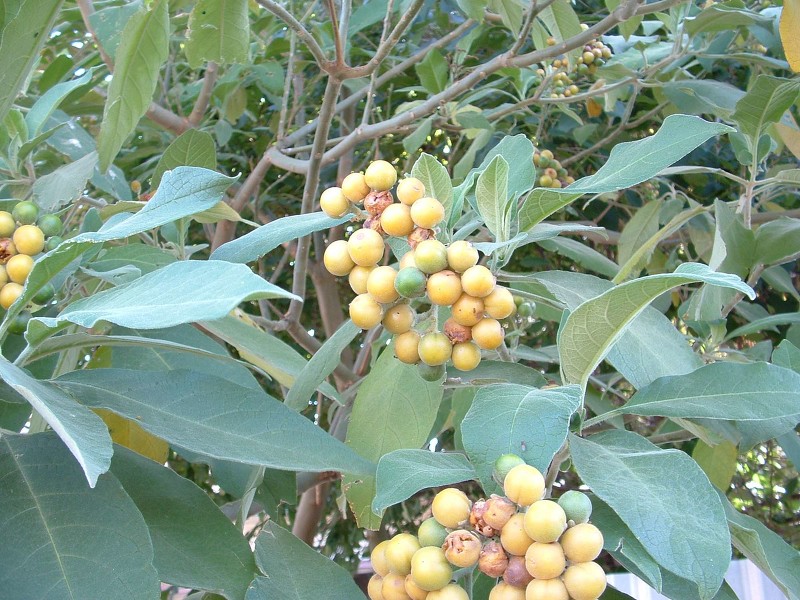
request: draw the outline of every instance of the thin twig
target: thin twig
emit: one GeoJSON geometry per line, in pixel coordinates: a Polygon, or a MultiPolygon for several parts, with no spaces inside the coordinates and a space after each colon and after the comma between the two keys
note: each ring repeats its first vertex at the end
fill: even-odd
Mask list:
{"type": "Polygon", "coordinates": [[[320,68],[327,71],[333,67],[333,63],[327,59],[323,51],[316,40],[306,28],[290,13],[283,6],[272,0],[256,0],[260,5],[284,21],[298,36],[306,45],[320,68]]]}
{"type": "Polygon", "coordinates": [[[203,119],[208,108],[213,91],[214,86],[216,82],[218,73],[218,64],[212,61],[207,64],[202,86],[188,119],[188,124],[192,127],[197,127],[203,119]]]}

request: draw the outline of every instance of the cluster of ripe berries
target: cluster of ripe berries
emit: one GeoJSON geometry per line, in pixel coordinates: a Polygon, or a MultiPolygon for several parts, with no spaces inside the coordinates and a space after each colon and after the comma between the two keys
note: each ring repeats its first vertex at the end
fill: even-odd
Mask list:
{"type": "Polygon", "coordinates": [[[545,149],[540,152],[537,150],[534,154],[534,164],[537,168],[542,170],[538,182],[539,187],[554,188],[560,188],[572,184],[575,180],[554,156],[552,151],[545,149]]]}
{"type": "MultiPolygon", "coordinates": [[[[581,55],[573,63],[565,57],[556,58],[550,65],[555,72],[553,74],[550,94],[550,98],[567,98],[577,95],[581,89],[574,83],[574,78],[581,77],[595,76],[598,68],[613,56],[612,50],[601,41],[596,39],[584,46],[581,55]]],[[[546,69],[538,68],[536,74],[543,80],[547,73],[546,69]]],[[[555,45],[558,41],[551,36],[547,41],[548,45],[555,45]]],[[[589,29],[587,25],[581,24],[583,30],[589,29]]]]}
{"type": "MultiPolygon", "coordinates": [[[[58,245],[62,240],[58,236],[62,229],[62,223],[58,216],[51,214],[40,215],[39,209],[32,201],[21,201],[13,207],[12,212],[0,211],[0,305],[4,309],[8,309],[22,293],[24,285],[33,266],[37,255],[58,245]]],[[[47,284],[33,299],[34,304],[44,305],[54,296],[53,285],[47,284]]],[[[10,329],[14,332],[21,327],[23,331],[29,315],[23,314],[18,320],[17,327],[13,323],[10,329]]]]}
{"type": "Polygon", "coordinates": [[[445,218],[445,209],[437,199],[426,197],[424,184],[413,176],[400,181],[395,192],[399,202],[395,202],[391,191],[397,180],[396,170],[387,161],[375,161],[369,165],[364,174],[354,173],[345,178],[341,187],[328,188],[321,195],[320,206],[329,216],[340,217],[357,209],[353,206],[362,202],[368,216],[362,227],[345,240],[334,241],[326,249],[323,262],[329,272],[337,276],[347,276],[351,287],[357,295],[349,305],[350,319],[360,328],[369,329],[380,324],[394,336],[394,351],[399,360],[407,364],[419,364],[423,378],[436,381],[444,374],[444,366],[449,360],[458,370],[471,371],[481,362],[481,350],[496,350],[503,342],[505,333],[500,321],[516,313],[515,299],[509,290],[496,284],[496,279],[488,268],[478,264],[480,254],[471,244],[462,240],[445,245],[436,239],[436,229],[445,218]],[[387,265],[379,266],[386,252],[385,235],[404,238],[412,249],[400,259],[398,267],[387,265]],[[421,334],[414,329],[415,324],[437,324],[437,307],[450,307],[450,314],[440,330],[434,325],[421,334]],[[431,305],[429,318],[418,318],[412,303],[431,305]]]}
{"type": "Polygon", "coordinates": [[[368,593],[371,600],[468,600],[465,589],[452,582],[454,570],[475,567],[491,578],[500,579],[490,593],[489,600],[597,600],[606,588],[606,576],[601,566],[594,562],[603,548],[603,537],[598,528],[588,522],[591,512],[591,502],[586,495],[576,491],[564,492],[557,501],[542,499],[546,484],[541,473],[514,455],[503,455],[496,463],[495,478],[502,482],[505,494],[472,503],[463,492],[455,488],[446,488],[436,495],[432,504],[433,517],[420,524],[417,536],[401,533],[375,547],[370,558],[376,574],[369,581],[368,593]]]}

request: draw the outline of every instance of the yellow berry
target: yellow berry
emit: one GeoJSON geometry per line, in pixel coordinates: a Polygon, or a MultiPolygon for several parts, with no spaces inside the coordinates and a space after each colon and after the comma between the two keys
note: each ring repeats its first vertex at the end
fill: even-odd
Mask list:
{"type": "Polygon", "coordinates": [[[451,269],[457,272],[462,273],[477,264],[479,258],[478,251],[468,241],[460,240],[450,244],[447,249],[447,257],[448,263],[451,269]]]}
{"type": "Polygon", "coordinates": [[[400,260],[399,265],[400,270],[401,270],[407,267],[416,267],[414,256],[414,251],[412,250],[407,252],[402,256],[400,260]]]}
{"type": "Polygon", "coordinates": [[[561,579],[535,579],[530,582],[526,588],[525,600],[569,600],[569,595],[565,586],[561,579]]]}
{"type": "Polygon", "coordinates": [[[477,367],[481,360],[480,350],[477,345],[472,342],[462,342],[454,345],[452,350],[451,359],[456,369],[463,371],[471,371],[477,367]]]}
{"type": "Polygon", "coordinates": [[[23,254],[32,255],[37,254],[43,250],[45,242],[43,233],[36,225],[22,225],[13,233],[13,242],[18,252],[23,254]]]}
{"type": "Polygon", "coordinates": [[[391,333],[396,334],[402,334],[408,332],[414,324],[415,314],[414,310],[407,304],[399,304],[388,309],[385,314],[382,323],[385,329],[391,333]]]}
{"type": "Polygon", "coordinates": [[[433,332],[422,336],[419,345],[419,354],[420,358],[426,365],[433,366],[443,365],[450,359],[452,348],[450,340],[443,334],[439,332],[433,332]]]}
{"type": "Polygon", "coordinates": [[[496,281],[495,278],[489,269],[481,265],[476,265],[467,269],[462,275],[462,286],[466,293],[474,297],[478,297],[482,298],[487,296],[494,290],[496,281]]]}
{"type": "Polygon", "coordinates": [[[17,283],[10,282],[12,283],[6,283],[0,290],[0,306],[7,310],[17,299],[21,295],[23,290],[23,286],[17,283]]]}
{"type": "Polygon", "coordinates": [[[414,223],[411,217],[411,209],[404,204],[392,204],[385,208],[380,217],[380,223],[382,228],[388,235],[396,237],[405,237],[411,233],[414,228],[414,223]]]}
{"type": "Polygon", "coordinates": [[[25,254],[18,254],[11,257],[8,261],[5,267],[8,279],[19,284],[24,284],[28,276],[34,265],[34,261],[32,257],[25,254]]]}
{"type": "Polygon", "coordinates": [[[488,600],[525,600],[525,590],[511,585],[504,582],[501,582],[492,588],[488,597],[488,600]]]}
{"type": "Polygon", "coordinates": [[[369,229],[360,229],[351,235],[347,243],[350,256],[354,263],[361,266],[374,266],[382,259],[385,249],[384,241],[381,235],[376,231],[369,229]]]}
{"type": "Polygon", "coordinates": [[[400,296],[395,288],[395,280],[397,276],[397,272],[392,266],[379,266],[372,270],[367,279],[367,291],[378,303],[385,304],[392,302],[400,296]]]}
{"type": "MultiPolygon", "coordinates": [[[[541,499],[544,493],[545,487],[545,481],[540,471],[534,467],[525,464],[521,464],[514,467],[509,471],[504,479],[503,484],[505,495],[513,502],[521,506],[528,506],[541,499]]],[[[519,515],[522,520],[524,515],[519,515]]]]}
{"type": "Polygon", "coordinates": [[[370,560],[374,571],[380,576],[384,576],[389,573],[389,568],[386,560],[385,553],[386,548],[389,544],[389,540],[384,540],[374,547],[370,556],[370,560]]]}
{"type": "Polygon", "coordinates": [[[494,290],[487,296],[483,299],[485,312],[491,317],[495,319],[503,319],[509,317],[515,311],[515,304],[512,293],[506,288],[501,286],[495,286],[494,290]]]}
{"type": "Polygon", "coordinates": [[[524,516],[521,514],[516,514],[511,517],[501,530],[500,538],[502,547],[510,554],[517,556],[524,556],[528,548],[534,541],[525,533],[524,526],[524,516]]]}
{"type": "Polygon", "coordinates": [[[394,348],[395,356],[402,362],[406,364],[414,364],[418,363],[420,359],[419,354],[419,350],[420,334],[412,330],[395,336],[394,341],[394,348]]]}
{"type": "Polygon", "coordinates": [[[590,562],[597,558],[602,550],[604,541],[603,535],[597,527],[589,523],[579,523],[566,530],[559,541],[563,548],[567,559],[572,563],[590,562]]]}
{"type": "Polygon", "coordinates": [[[499,321],[491,318],[484,318],[474,325],[472,330],[473,338],[480,348],[487,350],[493,350],[500,346],[503,342],[504,336],[504,331],[499,321]]]}
{"type": "Polygon", "coordinates": [[[414,260],[418,269],[427,274],[435,273],[444,270],[447,266],[447,252],[445,246],[437,240],[429,239],[418,243],[414,251],[414,260]]]}
{"type": "Polygon", "coordinates": [[[473,297],[467,294],[463,294],[451,307],[451,314],[453,319],[458,323],[465,326],[471,327],[475,325],[483,319],[484,309],[484,303],[482,299],[473,297]]]}
{"type": "Polygon", "coordinates": [[[344,195],[352,202],[359,203],[369,194],[370,189],[366,182],[364,174],[360,173],[352,173],[345,177],[342,183],[341,188],[344,195]]]}
{"type": "Polygon", "coordinates": [[[411,577],[414,583],[420,588],[425,591],[433,591],[444,588],[450,581],[452,577],[452,568],[448,561],[442,548],[433,546],[426,546],[418,550],[412,558],[411,565],[411,577]]]}
{"type": "Polygon", "coordinates": [[[409,598],[405,591],[405,576],[393,573],[389,573],[383,577],[381,592],[383,600],[409,600],[409,598]]]}
{"type": "Polygon", "coordinates": [[[364,175],[366,183],[370,189],[377,191],[385,191],[391,189],[394,185],[397,179],[397,173],[394,167],[386,161],[382,160],[378,160],[371,163],[367,168],[364,175]]]}
{"type": "Polygon", "coordinates": [[[4,265],[0,265],[0,288],[6,284],[9,280],[8,274],[4,265]]]}
{"type": "Polygon", "coordinates": [[[433,591],[428,594],[426,600],[469,600],[469,596],[463,588],[456,584],[453,583],[448,585],[440,590],[433,591]]]}
{"type": "Polygon", "coordinates": [[[526,532],[534,541],[542,543],[549,543],[557,541],[567,526],[566,515],[562,507],[554,501],[548,500],[539,500],[531,505],[526,512],[524,521],[526,532]]]}
{"type": "Polygon", "coordinates": [[[410,177],[401,180],[397,186],[396,194],[399,201],[406,205],[410,206],[425,195],[425,185],[417,178],[410,177]]]}
{"type": "Polygon", "coordinates": [[[16,228],[15,220],[10,212],[4,211],[0,211],[0,237],[10,237],[13,233],[16,228]]]}
{"type": "Polygon", "coordinates": [[[526,551],[525,557],[526,567],[531,576],[537,579],[552,579],[559,576],[563,573],[566,566],[566,560],[561,545],[557,543],[547,543],[533,542],[526,551]]]}
{"type": "Polygon", "coordinates": [[[383,583],[381,575],[376,574],[371,577],[368,583],[367,593],[370,600],[384,600],[382,592],[382,585],[383,583]]]}
{"type": "Polygon", "coordinates": [[[586,562],[574,564],[566,569],[563,577],[563,581],[568,592],[571,598],[575,600],[597,600],[602,594],[606,587],[606,576],[601,566],[594,562],[586,562]]]}
{"type": "Polygon", "coordinates": [[[404,577],[411,572],[412,557],[420,548],[419,542],[414,535],[406,533],[400,533],[392,538],[386,548],[385,553],[390,572],[404,577]]]}
{"type": "Polygon", "coordinates": [[[461,281],[459,276],[452,271],[445,270],[433,274],[428,278],[426,288],[429,300],[433,304],[444,306],[449,306],[455,303],[459,299],[462,294],[461,281]]]}
{"type": "Polygon", "coordinates": [[[444,220],[445,212],[443,205],[437,200],[433,198],[421,198],[412,205],[410,211],[410,215],[413,221],[417,226],[422,228],[431,229],[444,220]]]}
{"type": "Polygon", "coordinates": [[[362,329],[369,329],[379,324],[383,317],[383,310],[379,303],[369,294],[360,294],[353,299],[349,306],[349,314],[351,319],[355,325],[362,329]]]}
{"type": "Polygon", "coordinates": [[[411,573],[405,577],[405,591],[408,597],[412,600],[426,600],[427,598],[428,592],[416,584],[411,573]]]}
{"type": "Polygon", "coordinates": [[[464,492],[455,488],[445,488],[436,494],[432,503],[432,512],[435,519],[442,525],[447,528],[454,529],[469,518],[470,511],[472,506],[471,502],[464,492]]]}
{"type": "Polygon", "coordinates": [[[348,243],[343,240],[337,240],[328,245],[324,253],[323,260],[326,269],[332,274],[336,276],[344,276],[349,274],[355,265],[348,250],[348,243]]]}
{"type": "Polygon", "coordinates": [[[357,294],[362,294],[367,293],[367,280],[370,274],[375,267],[368,267],[355,265],[351,270],[348,276],[348,281],[352,290],[357,294]]]}
{"type": "Polygon", "coordinates": [[[350,202],[339,187],[331,187],[323,191],[320,198],[320,207],[324,213],[333,218],[343,217],[350,210],[350,202]]]}

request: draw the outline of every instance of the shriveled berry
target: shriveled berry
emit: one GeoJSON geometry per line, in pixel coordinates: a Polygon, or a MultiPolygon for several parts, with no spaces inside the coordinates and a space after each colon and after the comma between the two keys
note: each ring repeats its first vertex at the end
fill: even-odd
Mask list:
{"type": "Polygon", "coordinates": [[[351,319],[355,325],[362,329],[369,329],[379,324],[383,317],[383,310],[379,303],[374,300],[370,294],[362,294],[355,297],[351,302],[349,306],[349,314],[351,319]]]}
{"type": "Polygon", "coordinates": [[[469,517],[469,524],[473,529],[485,537],[493,537],[496,533],[494,529],[486,524],[486,522],[482,519],[486,509],[486,502],[483,498],[473,503],[469,517]]]}
{"type": "Polygon", "coordinates": [[[350,175],[346,176],[342,182],[341,189],[344,194],[351,202],[358,203],[362,202],[371,190],[370,189],[366,182],[364,174],[360,173],[351,173],[350,175]]]}
{"type": "Polygon", "coordinates": [[[508,555],[499,542],[491,541],[483,546],[480,556],[478,566],[479,570],[488,576],[494,578],[500,577],[505,571],[508,565],[509,561],[508,555]]]}
{"type": "Polygon", "coordinates": [[[348,250],[348,243],[343,240],[336,240],[329,245],[324,252],[323,261],[326,268],[330,273],[336,276],[344,276],[349,274],[355,265],[348,250]]]}
{"type": "Polygon", "coordinates": [[[320,198],[320,207],[325,214],[333,218],[341,217],[349,211],[350,207],[350,202],[339,187],[330,187],[323,191],[320,198]]]}
{"type": "Polygon", "coordinates": [[[395,356],[402,362],[406,364],[416,364],[420,361],[419,354],[419,350],[420,334],[412,330],[395,336],[394,341],[394,348],[395,356]]]}
{"type": "Polygon", "coordinates": [[[421,360],[427,365],[432,366],[443,365],[449,360],[452,352],[452,345],[449,339],[443,333],[437,332],[433,332],[424,335],[421,339],[419,345],[419,355],[421,360]]]}
{"type": "Polygon", "coordinates": [[[454,242],[448,246],[447,251],[448,263],[451,269],[457,272],[462,273],[477,264],[479,258],[478,251],[469,242],[462,240],[454,242]]]}
{"type": "Polygon", "coordinates": [[[522,556],[512,556],[509,560],[509,564],[503,576],[503,580],[508,584],[520,588],[524,588],[533,578],[526,568],[526,559],[522,556]]]}
{"type": "Polygon", "coordinates": [[[380,217],[380,222],[383,229],[388,235],[396,237],[407,237],[414,229],[414,222],[412,221],[409,207],[404,204],[393,203],[385,208],[380,217]]]}
{"type": "Polygon", "coordinates": [[[385,329],[391,333],[396,334],[401,334],[409,331],[413,325],[416,316],[414,310],[407,304],[399,304],[388,309],[385,314],[382,323],[385,329]]]}
{"type": "Polygon", "coordinates": [[[385,249],[384,241],[380,234],[370,229],[360,229],[352,234],[347,242],[347,245],[350,256],[354,263],[361,266],[374,266],[382,259],[385,249]]]}
{"type": "Polygon", "coordinates": [[[484,318],[474,325],[472,329],[473,341],[481,348],[487,350],[493,350],[500,346],[503,342],[504,336],[504,331],[499,321],[489,318],[484,318]]]}
{"type": "Polygon", "coordinates": [[[426,288],[428,297],[431,303],[442,306],[449,306],[455,303],[459,299],[462,294],[461,282],[460,278],[455,272],[447,270],[442,270],[431,275],[428,279],[426,288]]]}
{"type": "Polygon", "coordinates": [[[457,322],[451,317],[444,322],[443,331],[453,344],[457,343],[466,342],[471,340],[471,328],[462,325],[457,322]]]}
{"type": "Polygon", "coordinates": [[[364,221],[362,225],[363,228],[372,230],[376,232],[383,237],[385,233],[382,226],[380,216],[372,216],[364,221]]]}
{"type": "Polygon", "coordinates": [[[433,198],[421,198],[412,204],[410,213],[414,223],[419,227],[424,228],[431,229],[443,221],[445,216],[445,211],[443,205],[437,200],[433,198]]]}
{"type": "Polygon", "coordinates": [[[425,273],[430,274],[436,273],[445,269],[447,265],[447,255],[445,246],[437,240],[429,239],[421,242],[417,245],[414,251],[414,258],[417,268],[425,273]]]}
{"type": "Polygon", "coordinates": [[[373,190],[383,191],[391,189],[397,180],[397,172],[393,166],[388,162],[383,160],[379,160],[371,162],[365,172],[365,180],[368,186],[373,190]]]}
{"type": "Polygon", "coordinates": [[[425,185],[418,179],[411,176],[400,181],[397,186],[396,193],[399,201],[406,205],[410,206],[425,195],[425,185]]]}
{"type": "Polygon", "coordinates": [[[426,240],[430,240],[435,238],[435,233],[432,229],[420,228],[415,228],[407,237],[407,241],[412,249],[416,248],[418,244],[426,240]]]}
{"type": "Polygon", "coordinates": [[[10,258],[18,253],[15,245],[11,238],[2,238],[0,241],[0,264],[6,264],[10,258]]]}
{"type": "Polygon", "coordinates": [[[392,302],[400,296],[395,288],[395,281],[397,273],[393,267],[389,266],[380,266],[372,270],[367,280],[367,291],[378,303],[385,304],[392,302]]]}
{"type": "Polygon", "coordinates": [[[458,323],[465,326],[471,327],[475,325],[483,319],[484,311],[484,303],[482,299],[472,297],[467,294],[463,294],[451,307],[451,314],[453,319],[458,323]]]}
{"type": "Polygon", "coordinates": [[[451,359],[455,368],[461,371],[470,371],[476,368],[479,364],[481,360],[481,355],[480,350],[476,344],[472,342],[455,343],[452,350],[451,359]]]}
{"type": "Polygon", "coordinates": [[[486,502],[486,510],[484,516],[485,522],[496,530],[501,530],[512,516],[517,513],[515,504],[505,497],[496,495],[492,495],[486,502]]]}
{"type": "Polygon", "coordinates": [[[365,210],[374,217],[380,217],[387,206],[391,206],[394,201],[391,192],[370,192],[364,200],[364,210],[365,210]]]}
{"type": "Polygon", "coordinates": [[[461,568],[465,568],[470,567],[478,563],[481,549],[481,542],[475,534],[463,529],[459,529],[452,532],[448,535],[443,546],[445,556],[450,563],[461,568]]]}

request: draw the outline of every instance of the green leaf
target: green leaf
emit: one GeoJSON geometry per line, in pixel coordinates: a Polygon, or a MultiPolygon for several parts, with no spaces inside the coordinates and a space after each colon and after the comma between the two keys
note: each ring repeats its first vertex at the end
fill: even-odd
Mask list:
{"type": "Polygon", "coordinates": [[[468,383],[473,386],[489,385],[499,383],[514,383],[532,386],[544,386],[547,382],[544,376],[537,370],[519,363],[495,360],[482,360],[476,368],[467,372],[448,367],[447,372],[449,377],[457,379],[464,383],[468,383]]]}
{"type": "Polygon", "coordinates": [[[721,585],[730,561],[730,539],[722,506],[716,492],[698,465],[686,454],[677,450],[662,450],[635,433],[616,430],[601,433],[586,439],[571,435],[569,441],[575,468],[585,484],[617,513],[651,556],[662,566],[677,575],[696,583],[701,600],[713,598],[721,585]]]}
{"type": "MultiPolygon", "coordinates": [[[[424,445],[436,419],[444,390],[439,382],[426,382],[420,376],[416,366],[404,364],[395,358],[390,349],[385,349],[359,388],[353,407],[347,432],[347,445],[365,458],[376,462],[384,455],[395,450],[411,448],[418,449],[424,445]]],[[[355,478],[346,476],[343,480],[343,488],[359,526],[375,530],[380,524],[381,518],[370,510],[376,491],[375,474],[369,477],[355,478]]]]}
{"type": "Polygon", "coordinates": [[[196,69],[205,61],[212,61],[221,65],[235,63],[244,63],[248,60],[250,36],[248,5],[248,0],[199,0],[190,13],[188,36],[185,47],[186,56],[191,68],[196,69]]]}
{"type": "Polygon", "coordinates": [[[442,53],[438,50],[434,48],[429,50],[425,58],[414,67],[420,82],[425,89],[432,95],[438,94],[444,90],[449,80],[449,69],[448,64],[442,53]]]}
{"type": "Polygon", "coordinates": [[[169,48],[169,17],[167,0],[155,0],[149,11],[135,13],[126,24],[116,54],[116,63],[105,106],[98,143],[98,152],[101,171],[106,172],[127,138],[134,130],[139,120],[147,111],[157,84],[160,67],[167,59],[169,48]]]}
{"type": "Polygon", "coordinates": [[[638,249],[659,230],[659,217],[663,203],[662,199],[657,199],[642,206],[627,223],[622,231],[619,241],[617,258],[620,266],[627,266],[627,271],[635,275],[644,267],[649,257],[647,256],[637,257],[636,262],[628,267],[627,263],[631,260],[638,249]]]}
{"type": "MultiPolygon", "coordinates": [[[[300,374],[307,365],[307,361],[290,346],[276,337],[231,315],[222,319],[203,322],[202,327],[210,333],[234,347],[243,359],[260,368],[285,387],[291,388],[300,374]]],[[[326,396],[341,404],[342,400],[334,388],[328,382],[324,382],[316,388],[326,396]]]]}
{"type": "Polygon", "coordinates": [[[293,298],[292,294],[266,281],[254,273],[246,265],[230,264],[219,261],[200,261],[188,260],[173,263],[143,276],[127,284],[100,292],[72,303],[55,318],[37,317],[35,322],[49,328],[56,328],[68,321],[89,329],[102,320],[126,327],[137,329],[156,329],[170,327],[180,324],[222,318],[242,302],[263,298],[293,298]]]}
{"type": "Polygon", "coordinates": [[[772,360],[775,365],[800,373],[800,349],[789,341],[784,339],[778,346],[773,353],[772,360]]]}
{"type": "Polygon", "coordinates": [[[457,0],[458,5],[467,16],[479,22],[483,21],[486,8],[489,0],[457,0]]]}
{"type": "Polygon", "coordinates": [[[349,215],[336,219],[329,217],[323,212],[295,215],[281,218],[261,226],[243,236],[219,246],[211,255],[210,259],[238,263],[246,263],[254,261],[270,252],[285,242],[295,239],[348,222],[353,217],[349,215]]]}
{"type": "Polygon", "coordinates": [[[351,574],[333,561],[318,552],[272,521],[268,521],[257,538],[255,546],[255,555],[258,566],[265,576],[256,578],[247,593],[246,600],[270,600],[279,598],[283,600],[306,600],[322,596],[331,600],[350,600],[362,597],[363,593],[355,583],[351,574]]]}
{"type": "Polygon", "coordinates": [[[108,470],[113,452],[111,439],[105,424],[97,415],[79,405],[70,397],[51,385],[33,378],[21,369],[0,357],[0,377],[18,393],[24,397],[58,435],[81,466],[91,487],[95,486],[100,475],[108,470]]]}
{"type": "Polygon", "coordinates": [[[202,454],[221,459],[285,470],[301,470],[317,472],[332,470],[358,474],[371,473],[374,466],[308,420],[261,391],[237,385],[216,375],[183,370],[164,371],[146,371],[122,369],[92,369],[70,372],[53,382],[84,404],[93,408],[105,408],[137,422],[143,429],[174,444],[202,454]]]}
{"type": "Polygon", "coordinates": [[[726,335],[726,340],[734,339],[737,337],[748,335],[765,331],[767,329],[780,325],[800,323],[800,313],[780,313],[759,319],[735,329],[726,335]]]}
{"type": "Polygon", "coordinates": [[[717,362],[705,366],[685,375],[660,378],[640,390],[623,406],[592,420],[596,422],[620,414],[634,414],[648,416],[664,416],[676,418],[697,418],[721,420],[756,421],[775,419],[782,417],[796,417],[800,422],[800,374],[784,368],[766,363],[747,363],[717,362]]]}
{"type": "MultiPolygon", "coordinates": [[[[449,221],[453,211],[453,190],[451,181],[448,173],[445,167],[434,157],[426,153],[422,153],[416,161],[410,174],[421,181],[425,187],[426,195],[437,199],[444,207],[447,215],[446,220],[449,221]]],[[[460,213],[460,207],[458,209],[460,213]]]]}
{"type": "Polygon", "coordinates": [[[175,585],[220,593],[230,600],[242,598],[256,573],[255,562],[249,546],[242,534],[219,509],[207,494],[191,481],[180,476],[172,470],[120,446],[116,445],[111,470],[144,518],[152,540],[154,554],[153,563],[160,580],[175,585]]]}
{"type": "Polygon", "coordinates": [[[504,242],[510,238],[510,223],[508,211],[511,204],[508,193],[509,165],[504,157],[497,155],[480,175],[477,180],[475,193],[478,209],[487,227],[498,242],[504,242]]]}
{"type": "MultiPolygon", "coordinates": [[[[603,254],[579,241],[568,238],[557,237],[551,239],[538,241],[537,244],[547,251],[556,253],[566,257],[574,261],[579,265],[588,270],[596,272],[609,278],[613,278],[619,271],[618,265],[603,254]]],[[[534,226],[534,230],[542,224],[534,226]]]]}
{"type": "Polygon", "coordinates": [[[55,434],[20,435],[0,435],[0,511],[5,516],[0,525],[0,588],[6,598],[101,598],[111,600],[155,600],[159,598],[159,579],[152,565],[153,549],[145,521],[114,475],[105,474],[94,489],[89,488],[79,468],[55,434]]]}
{"type": "Polygon", "coordinates": [[[335,369],[340,364],[343,352],[361,331],[361,329],[348,320],[317,350],[299,374],[285,399],[285,404],[295,410],[301,411],[308,406],[310,397],[320,385],[335,369]]]}
{"type": "Polygon", "coordinates": [[[78,160],[65,164],[52,172],[38,178],[32,186],[32,192],[41,210],[46,213],[56,212],[81,197],[86,187],[86,183],[91,177],[97,164],[98,157],[96,152],[91,152],[78,160]]]}
{"type": "MultiPolygon", "coordinates": [[[[637,390],[662,376],[690,373],[703,364],[701,359],[693,352],[685,336],[676,329],[670,320],[649,305],[630,324],[616,345],[611,348],[606,358],[637,390]],[[654,339],[660,340],[657,345],[652,343],[654,339]]],[[[572,311],[586,301],[612,289],[611,283],[589,275],[559,271],[543,272],[534,276],[552,294],[572,311]]]]}
{"type": "Polygon", "coordinates": [[[674,273],[653,275],[621,284],[582,304],[573,311],[562,326],[559,333],[561,366],[566,381],[579,384],[584,388],[591,373],[607,354],[609,350],[619,339],[630,323],[653,299],[675,287],[690,283],[703,282],[740,291],[752,299],[755,295],[752,289],[735,276],[723,273],[715,273],[705,265],[697,263],[683,263],[674,273]]]}
{"type": "Polygon", "coordinates": [[[143,0],[132,0],[122,5],[103,8],[89,15],[89,20],[97,36],[99,43],[113,61],[116,57],[116,52],[121,40],[122,34],[127,23],[135,14],[144,12],[143,0]]]}
{"type": "Polygon", "coordinates": [[[692,457],[704,471],[713,485],[718,489],[724,492],[729,488],[737,467],[738,459],[738,447],[727,439],[712,447],[701,440],[698,440],[692,452],[692,457]]]}
{"type": "Polygon", "coordinates": [[[89,264],[94,271],[101,272],[113,271],[127,266],[134,267],[143,274],[151,272],[176,261],[174,254],[153,246],[137,243],[132,243],[120,246],[115,246],[105,249],[93,260],[89,264]]]}
{"type": "Polygon", "coordinates": [[[612,150],[606,163],[593,175],[581,179],[561,190],[536,188],[522,206],[520,214],[520,231],[526,231],[582,195],[610,192],[634,186],[653,177],[711,138],[733,130],[726,125],[708,122],[694,116],[675,114],[667,117],[656,134],[642,140],[617,144],[612,150]]]}
{"type": "Polygon", "coordinates": [[[431,131],[435,116],[434,115],[421,121],[416,127],[413,132],[403,138],[403,147],[406,152],[410,154],[415,154],[426,141],[431,131]]]}
{"type": "Polygon", "coordinates": [[[72,80],[56,84],[45,92],[34,104],[25,116],[25,121],[27,125],[30,136],[33,138],[42,132],[44,125],[61,102],[77,89],[88,85],[91,81],[93,74],[93,69],[88,69],[83,75],[72,80]]]}
{"type": "Polygon", "coordinates": [[[50,32],[60,11],[63,0],[6,0],[3,5],[3,14],[0,20],[0,97],[0,122],[6,114],[23,88],[31,70],[39,58],[39,52],[50,32]]]}
{"type": "Polygon", "coordinates": [[[762,264],[769,265],[781,264],[790,260],[796,260],[800,251],[800,219],[794,219],[786,217],[780,217],[779,219],[760,225],[755,234],[755,261],[762,264]]]}
{"type": "Polygon", "coordinates": [[[736,103],[736,109],[730,118],[738,124],[738,130],[749,138],[751,151],[756,145],[768,126],[780,120],[783,115],[796,101],[800,92],[800,81],[793,79],[786,79],[761,74],[757,78],[748,92],[736,103]]]}
{"type": "Polygon", "coordinates": [[[571,416],[581,404],[581,392],[578,386],[566,386],[542,390],[523,385],[505,384],[483,388],[478,391],[461,425],[464,448],[475,468],[486,494],[498,489],[492,478],[494,462],[501,454],[512,453],[519,455],[529,464],[544,472],[566,439],[571,416]]]}
{"type": "Polygon", "coordinates": [[[504,25],[515,35],[519,33],[522,26],[522,21],[523,7],[520,0],[488,0],[489,7],[492,12],[499,14],[504,25]]]}
{"type": "Polygon", "coordinates": [[[733,543],[737,549],[760,568],[787,596],[791,600],[797,600],[800,596],[800,553],[789,545],[779,536],[752,517],[739,513],[721,493],[720,498],[727,517],[733,543]]]}
{"type": "Polygon", "coordinates": [[[476,479],[476,473],[465,456],[458,453],[433,452],[419,449],[395,450],[383,456],[378,463],[376,478],[377,482],[377,494],[372,504],[372,512],[380,514],[388,507],[406,500],[422,489],[443,486],[476,479]]]}
{"type": "Polygon", "coordinates": [[[195,129],[189,129],[176,138],[167,148],[158,163],[153,173],[151,184],[152,189],[157,189],[165,171],[174,169],[179,166],[191,166],[215,170],[217,166],[216,149],[213,137],[209,134],[195,129]]]}
{"type": "Polygon", "coordinates": [[[719,3],[707,7],[696,16],[685,19],[686,31],[693,36],[701,32],[726,31],[757,24],[767,24],[770,29],[772,18],[747,9],[742,5],[738,6],[719,3]]]}
{"type": "MultiPolygon", "coordinates": [[[[582,33],[580,20],[575,11],[568,0],[556,0],[540,12],[538,17],[544,24],[547,29],[557,42],[562,42],[582,33]]],[[[576,49],[569,52],[568,54],[574,67],[574,62],[582,50],[576,49]]]]}

